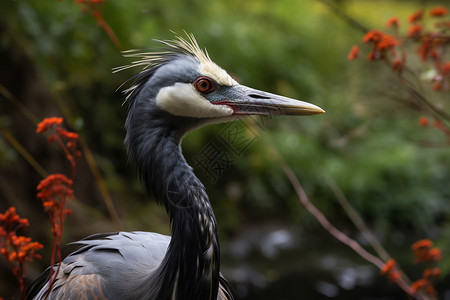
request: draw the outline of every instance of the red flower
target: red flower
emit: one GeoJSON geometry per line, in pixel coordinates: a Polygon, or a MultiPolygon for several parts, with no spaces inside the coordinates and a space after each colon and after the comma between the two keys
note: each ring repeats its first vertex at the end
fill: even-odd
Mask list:
{"type": "Polygon", "coordinates": [[[422,30],[422,26],[420,25],[412,25],[408,30],[408,37],[412,37],[411,38],[419,36],[422,30]]]}
{"type": "Polygon", "coordinates": [[[413,13],[413,14],[409,16],[408,21],[409,23],[413,23],[421,19],[423,15],[423,10],[419,10],[413,13]]]}
{"type": "Polygon", "coordinates": [[[389,35],[383,34],[381,39],[382,40],[378,42],[376,46],[378,50],[383,51],[383,50],[387,50],[394,47],[398,45],[399,43],[394,37],[389,35]]]}
{"type": "Polygon", "coordinates": [[[424,239],[416,242],[411,246],[411,248],[413,251],[417,251],[417,250],[425,248],[428,249],[433,245],[432,241],[429,239],[424,239]]]}
{"type": "Polygon", "coordinates": [[[353,60],[358,57],[359,51],[359,50],[358,46],[354,45],[351,50],[349,54],[348,55],[348,60],[353,60]]]}
{"type": "Polygon", "coordinates": [[[420,126],[424,127],[428,126],[428,119],[425,117],[423,116],[419,118],[419,122],[420,126]]]}
{"type": "MultiPolygon", "coordinates": [[[[10,207],[4,214],[0,214],[0,228],[5,228],[7,232],[8,231],[15,231],[19,229],[20,228],[26,228],[30,225],[29,224],[28,220],[25,218],[20,218],[20,217],[16,212],[16,208],[14,207],[10,207]]],[[[1,233],[5,233],[5,230],[2,230],[1,233]]]]}
{"type": "Polygon", "coordinates": [[[450,61],[446,61],[448,62],[445,62],[441,68],[441,74],[444,76],[446,76],[450,74],[450,61]]]}
{"type": "MultiPolygon", "coordinates": [[[[62,196],[66,196],[72,199],[73,195],[73,191],[71,188],[72,180],[68,179],[64,174],[51,174],[41,181],[37,187],[38,191],[37,197],[41,199],[45,203],[48,199],[52,199],[52,201],[55,197],[62,196]]],[[[51,204],[46,204],[47,207],[51,204]]]]}
{"type": "Polygon", "coordinates": [[[392,271],[393,269],[396,265],[396,261],[393,259],[389,259],[382,268],[381,270],[381,274],[385,274],[392,271]]]}
{"type": "Polygon", "coordinates": [[[62,124],[63,120],[63,118],[55,117],[51,117],[53,118],[46,118],[41,121],[37,126],[36,132],[38,133],[42,133],[46,131],[51,127],[62,124]]]}
{"type": "Polygon", "coordinates": [[[27,227],[29,224],[28,220],[17,215],[15,207],[10,207],[4,214],[0,214],[0,252],[6,259],[14,275],[19,282],[21,294],[25,300],[26,287],[25,280],[25,262],[33,260],[33,258],[42,258],[36,252],[44,247],[39,242],[32,242],[30,237],[21,236],[17,235],[17,230],[27,227]]]}
{"type": "Polygon", "coordinates": [[[427,257],[429,261],[440,261],[442,258],[442,256],[440,248],[431,248],[428,253],[428,257],[427,257]]]}
{"type": "Polygon", "coordinates": [[[423,278],[436,277],[440,276],[441,274],[441,270],[438,268],[426,268],[425,271],[424,269],[423,278]]]}
{"type": "Polygon", "coordinates": [[[435,7],[430,10],[430,15],[432,16],[441,17],[439,16],[444,16],[448,14],[448,9],[444,7],[438,6],[439,7],[435,7]]]}
{"type": "Polygon", "coordinates": [[[387,20],[386,25],[386,27],[393,27],[398,28],[400,26],[399,22],[398,17],[394,16],[387,20]]]}
{"type": "Polygon", "coordinates": [[[382,274],[386,274],[390,281],[394,282],[401,278],[401,272],[395,269],[396,265],[396,261],[393,259],[389,259],[382,268],[380,272],[382,274]]]}
{"type": "Polygon", "coordinates": [[[378,30],[371,30],[363,37],[363,41],[364,43],[368,42],[372,42],[377,43],[381,40],[383,33],[378,30]]]}
{"type": "Polygon", "coordinates": [[[411,286],[412,290],[416,292],[420,289],[424,288],[425,287],[431,283],[426,279],[423,279],[423,278],[414,282],[411,286]]]}
{"type": "Polygon", "coordinates": [[[383,33],[378,30],[373,30],[369,32],[363,37],[363,42],[365,43],[369,42],[373,42],[377,50],[383,51],[394,47],[398,45],[399,43],[394,37],[383,33]]]}
{"type": "Polygon", "coordinates": [[[426,262],[434,260],[436,261],[440,259],[441,256],[440,249],[436,248],[431,248],[433,244],[431,240],[427,239],[423,239],[416,242],[411,246],[411,248],[414,252],[416,258],[415,262],[418,263],[422,262],[426,262]]]}

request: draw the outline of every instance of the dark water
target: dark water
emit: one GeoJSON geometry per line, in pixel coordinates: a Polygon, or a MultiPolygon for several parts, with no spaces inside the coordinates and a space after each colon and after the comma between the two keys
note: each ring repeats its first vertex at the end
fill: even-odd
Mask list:
{"type": "MultiPolygon", "coordinates": [[[[269,226],[248,229],[237,238],[226,243],[222,243],[222,271],[232,283],[235,288],[238,299],[254,300],[279,299],[287,300],[294,299],[356,299],[377,300],[410,299],[401,289],[379,273],[378,269],[362,259],[346,246],[339,243],[331,236],[326,233],[318,235],[310,233],[306,234],[278,226],[269,226]]],[[[439,294],[439,299],[450,300],[450,277],[439,281],[437,286],[439,294]]]]}

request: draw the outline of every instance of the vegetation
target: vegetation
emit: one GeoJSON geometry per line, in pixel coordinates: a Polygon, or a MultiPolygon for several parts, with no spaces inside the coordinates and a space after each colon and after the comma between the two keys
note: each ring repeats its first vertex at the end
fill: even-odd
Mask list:
{"type": "MultiPolygon", "coordinates": [[[[314,217],[305,210],[274,152],[279,154],[302,184],[309,200],[334,224],[349,236],[358,240],[359,228],[355,229],[338,200],[340,192],[396,261],[383,258],[383,273],[395,282],[397,269],[401,264],[417,284],[408,286],[421,291],[425,297],[439,297],[446,290],[450,267],[450,217],[449,95],[450,75],[448,2],[442,1],[285,1],[162,1],[65,0],[61,1],[5,1],[2,6],[0,32],[0,213],[14,206],[19,214],[30,221],[27,235],[46,246],[39,252],[44,258],[28,265],[27,281],[34,279],[58,254],[51,247],[54,235],[62,245],[96,232],[119,230],[144,230],[168,233],[166,213],[146,197],[133,168],[127,161],[123,145],[125,110],[120,86],[138,71],[130,70],[112,74],[112,68],[130,63],[119,51],[130,49],[153,49],[160,46],[151,39],[173,39],[173,33],[193,32],[200,45],[206,47],[212,59],[246,85],[314,103],[325,109],[327,114],[309,118],[270,118],[239,121],[232,126],[221,124],[207,127],[188,135],[183,142],[184,153],[206,186],[216,213],[223,241],[232,240],[246,232],[248,227],[281,224],[285,227],[293,226],[299,235],[319,237],[327,245],[333,238],[325,234],[314,217]],[[77,196],[66,204],[73,214],[65,220],[64,235],[43,221],[46,217],[36,195],[36,186],[49,174],[73,168],[77,173],[70,172],[65,186],[77,196]],[[35,129],[41,118],[62,116],[70,130],[78,132],[77,145],[84,155],[78,158],[78,152],[65,152],[48,145],[35,129]],[[423,242],[413,248],[417,258],[441,248],[443,255],[426,266],[414,264],[410,246],[419,239],[423,242]],[[212,142],[219,147],[223,159],[204,163],[203,152],[212,142]],[[432,291],[429,283],[431,278],[438,292],[432,291]]],[[[19,285],[12,290],[13,274],[2,261],[2,274],[11,274],[0,281],[0,296],[18,296],[19,285]]],[[[270,285],[280,277],[262,271],[270,285]]],[[[33,244],[27,257],[36,257],[39,245],[33,244]]],[[[293,266],[303,258],[299,251],[289,262],[293,266]]],[[[77,150],[69,145],[63,143],[68,151],[77,150]]],[[[296,295],[286,295],[286,299],[297,299],[296,295]]]]}

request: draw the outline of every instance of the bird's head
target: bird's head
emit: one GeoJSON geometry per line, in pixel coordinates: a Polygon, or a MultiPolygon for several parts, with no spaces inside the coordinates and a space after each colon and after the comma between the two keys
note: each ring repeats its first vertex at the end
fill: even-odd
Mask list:
{"type": "Polygon", "coordinates": [[[136,66],[144,66],[144,70],[135,77],[135,82],[126,92],[130,107],[127,123],[131,122],[130,118],[133,118],[133,122],[145,122],[147,118],[151,118],[160,120],[159,124],[169,127],[179,132],[180,137],[189,130],[202,125],[232,120],[239,116],[258,115],[310,115],[324,113],[322,109],[315,105],[305,102],[254,89],[237,83],[228,73],[213,62],[209,57],[206,51],[201,50],[191,34],[187,40],[180,37],[173,41],[165,41],[161,42],[167,47],[166,51],[145,53],[135,52],[130,52],[125,55],[141,59],[118,70],[136,66]]]}

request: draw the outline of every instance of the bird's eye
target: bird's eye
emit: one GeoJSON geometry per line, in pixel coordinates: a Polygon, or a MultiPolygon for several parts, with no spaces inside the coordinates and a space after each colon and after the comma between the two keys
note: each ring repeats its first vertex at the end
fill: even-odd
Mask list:
{"type": "Polygon", "coordinates": [[[215,87],[212,81],[208,78],[204,77],[200,77],[194,82],[194,86],[197,91],[204,94],[209,93],[215,90],[215,87]]]}

